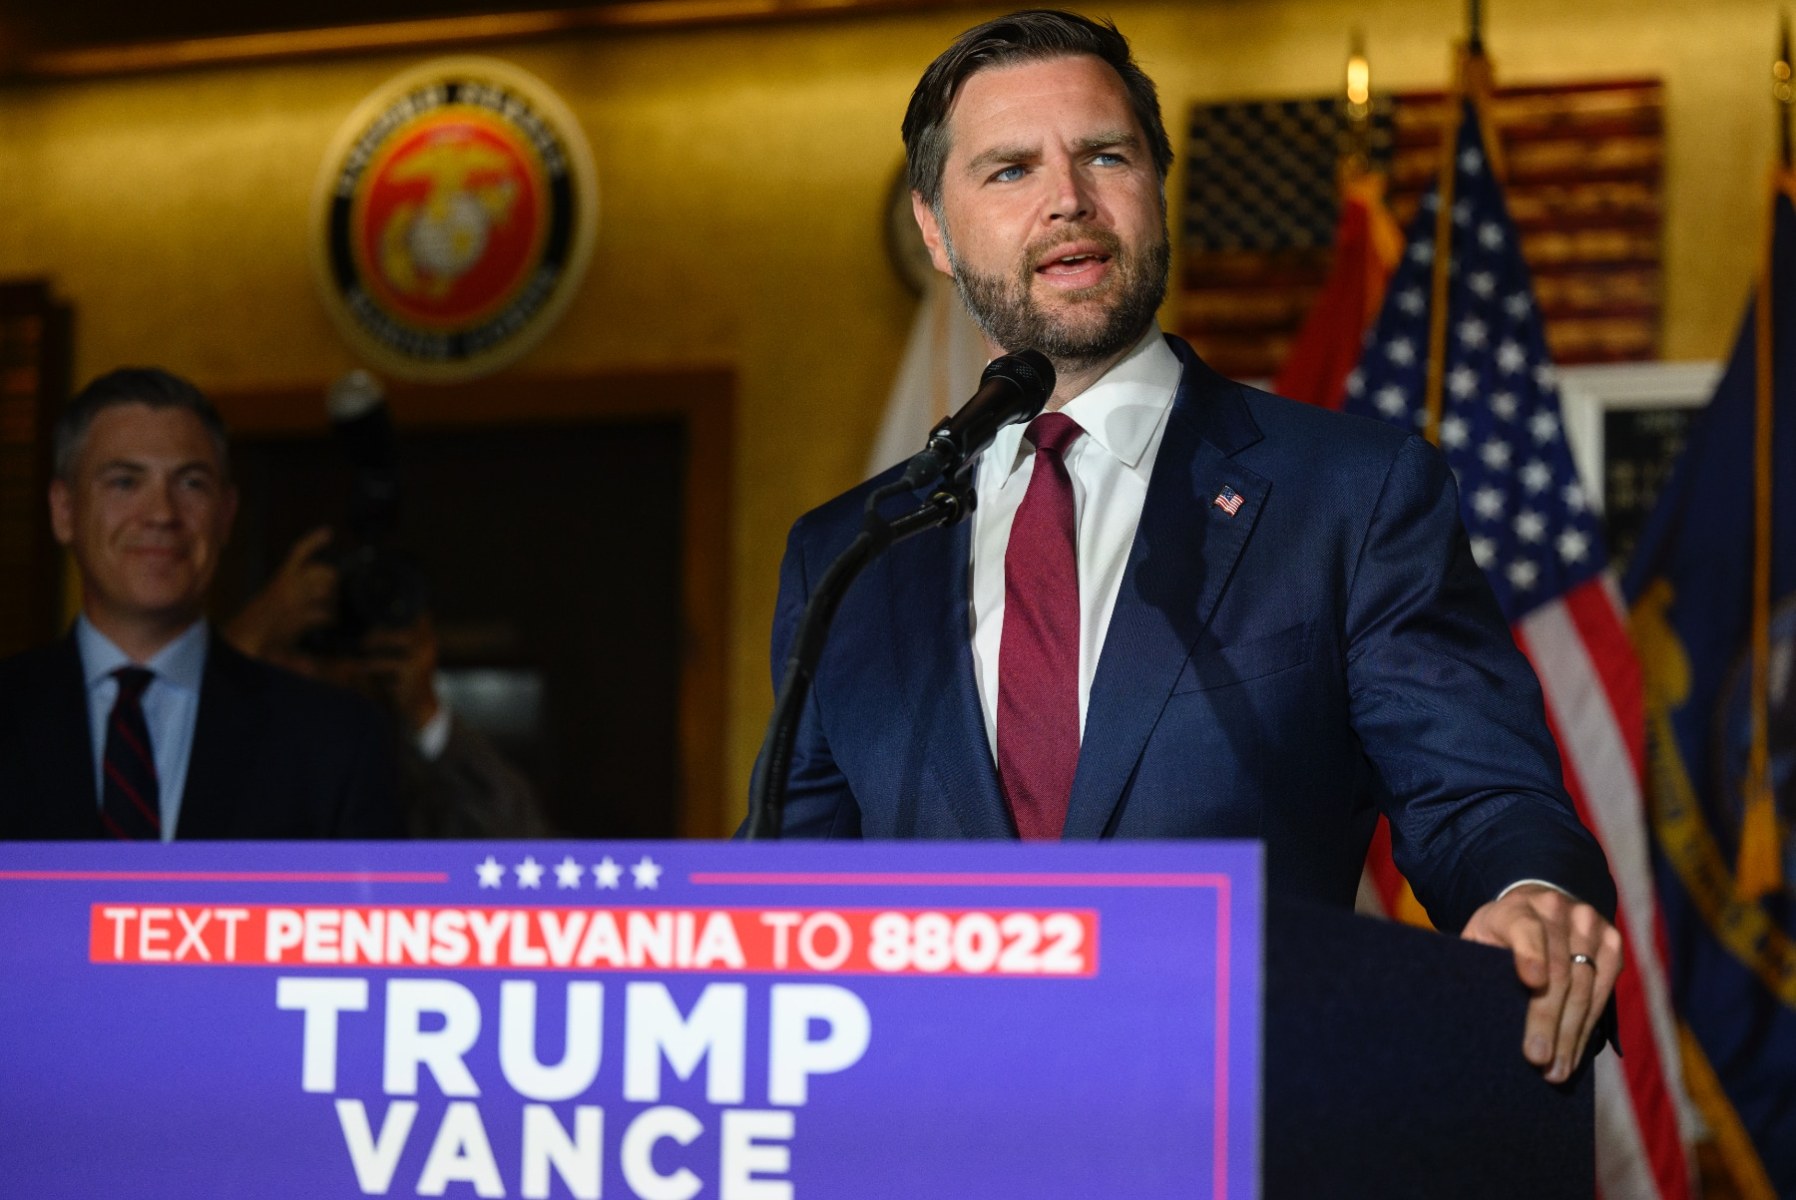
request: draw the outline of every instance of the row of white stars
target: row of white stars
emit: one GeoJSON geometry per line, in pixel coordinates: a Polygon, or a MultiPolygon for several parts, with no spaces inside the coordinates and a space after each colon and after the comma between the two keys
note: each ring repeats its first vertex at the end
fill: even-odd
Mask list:
{"type": "MultiPolygon", "coordinates": [[[[1519,557],[1502,570],[1512,589],[1521,592],[1532,591],[1538,581],[1541,568],[1536,562],[1519,557]]],[[[1473,552],[1483,570],[1490,571],[1489,559],[1494,558],[1494,551],[1479,545],[1480,539],[1473,538],[1473,552]]]]}
{"type": "MultiPolygon", "coordinates": [[[[545,873],[552,872],[558,889],[578,889],[588,869],[570,855],[554,865],[538,862],[532,854],[509,868],[490,854],[475,867],[480,888],[500,888],[509,869],[519,888],[541,888],[545,873]]],[[[646,855],[626,867],[608,855],[590,867],[595,887],[602,890],[617,890],[627,869],[637,890],[654,890],[665,868],[646,855]]]]}
{"type": "MultiPolygon", "coordinates": [[[[1518,558],[1503,569],[1504,576],[1515,591],[1523,592],[1532,591],[1539,580],[1541,567],[1533,560],[1518,558]]],[[[1478,539],[1474,539],[1473,551],[1475,556],[1479,554],[1478,539]]],[[[1488,566],[1482,558],[1479,563],[1484,569],[1489,570],[1488,566]]]]}
{"type": "MultiPolygon", "coordinates": [[[[1528,356],[1519,343],[1506,339],[1497,348],[1496,357],[1499,374],[1518,375],[1528,363],[1528,356]]],[[[1453,366],[1448,376],[1448,386],[1454,395],[1464,397],[1475,392],[1479,379],[1478,372],[1464,363],[1453,366]]],[[[1417,350],[1412,340],[1406,337],[1396,337],[1386,344],[1383,350],[1387,358],[1398,367],[1409,367],[1417,361],[1417,350]]],[[[1469,317],[1459,328],[1459,340],[1462,345],[1475,349],[1482,347],[1489,331],[1484,323],[1469,317]]],[[[1543,362],[1534,368],[1532,374],[1537,387],[1544,391],[1552,390],[1558,382],[1557,368],[1543,362]]]]}
{"type": "MultiPolygon", "coordinates": [[[[1400,385],[1388,385],[1375,392],[1374,405],[1388,418],[1401,417],[1410,407],[1409,395],[1400,385]]],[[[1560,424],[1557,414],[1542,410],[1527,419],[1528,430],[1535,442],[1544,445],[1559,436],[1560,424]]],[[[1469,438],[1469,428],[1462,417],[1449,416],[1442,419],[1441,443],[1450,448],[1464,447],[1469,438]]],[[[1484,445],[1481,454],[1490,468],[1500,469],[1508,465],[1511,452],[1509,442],[1493,435],[1484,445]]],[[[1512,394],[1500,391],[1491,400],[1491,410],[1500,420],[1511,421],[1518,411],[1518,402],[1512,394]]],[[[1450,385],[1456,396],[1463,399],[1471,389],[1461,387],[1457,369],[1450,385]]]]}
{"type": "MultiPolygon", "coordinates": [[[[1528,363],[1528,355],[1520,343],[1506,337],[1496,348],[1497,367],[1502,374],[1519,374],[1528,363]]],[[[1488,323],[1474,315],[1461,320],[1455,331],[1458,342],[1468,349],[1482,349],[1488,342],[1490,332],[1488,323]]],[[[1398,335],[1382,346],[1386,357],[1395,365],[1405,367],[1413,365],[1418,358],[1414,340],[1398,335]]],[[[1412,287],[1400,293],[1397,298],[1398,305],[1412,315],[1420,315],[1427,306],[1421,289],[1412,287]]],[[[1505,298],[1504,307],[1515,320],[1525,317],[1532,303],[1526,292],[1517,292],[1505,298]]],[[[1557,369],[1551,363],[1541,363],[1532,371],[1537,385],[1543,389],[1551,389],[1558,381],[1557,369]]],[[[1363,390],[1363,375],[1356,368],[1347,380],[1348,392],[1357,395],[1363,390]]],[[[1474,289],[1487,296],[1495,281],[1486,274],[1474,277],[1474,289]]]]}
{"type": "MultiPolygon", "coordinates": [[[[1555,539],[1554,546],[1562,562],[1569,566],[1583,562],[1589,555],[1589,537],[1579,530],[1567,529],[1555,539]]],[[[1499,552],[1497,539],[1482,535],[1474,535],[1470,539],[1473,554],[1480,567],[1489,570],[1497,560],[1499,552]]],[[[1521,540],[1531,544],[1540,542],[1544,535],[1544,520],[1537,514],[1526,512],[1517,517],[1516,530],[1521,540]]]]}
{"type": "MultiPolygon", "coordinates": [[[[1502,248],[1507,240],[1501,225],[1495,221],[1485,221],[1479,227],[1477,237],[1483,250],[1494,252],[1502,248]]],[[[1432,240],[1421,240],[1410,244],[1409,257],[1418,264],[1431,264],[1435,248],[1432,240]]],[[[1472,214],[1471,203],[1462,200],[1454,205],[1454,223],[1462,228],[1469,226],[1472,214]]],[[[1482,295],[1490,295],[1489,291],[1480,289],[1475,281],[1472,285],[1482,295]]],[[[1438,205],[1425,203],[1424,207],[1432,212],[1438,205]]]]}
{"type": "MultiPolygon", "coordinates": [[[[1526,493],[1531,496],[1543,495],[1553,483],[1554,473],[1546,463],[1538,459],[1532,459],[1519,470],[1518,479],[1526,493]]],[[[1561,497],[1567,508],[1574,513],[1582,512],[1587,506],[1582,488],[1574,483],[1560,489],[1561,497]]],[[[1481,515],[1491,517],[1501,515],[1505,493],[1494,487],[1483,488],[1481,493],[1492,498],[1485,503],[1478,505],[1481,515]]],[[[1490,453],[1492,446],[1488,443],[1479,456],[1486,466],[1493,469],[1500,469],[1508,465],[1507,443],[1495,443],[1503,448],[1501,453],[1490,453]]],[[[1443,422],[1442,443],[1450,447],[1463,445],[1463,435],[1457,438],[1448,435],[1447,422],[1443,422]]],[[[1456,470],[1456,474],[1463,484],[1463,475],[1456,470]]]]}
{"type": "MultiPolygon", "coordinates": [[[[1512,323],[1519,323],[1526,319],[1532,310],[1532,301],[1526,291],[1517,291],[1505,296],[1502,302],[1503,308],[1512,323]]],[[[1398,293],[1396,299],[1399,308],[1411,317],[1419,317],[1426,311],[1427,303],[1423,289],[1412,285],[1398,293]]],[[[1497,278],[1492,271],[1478,269],[1467,276],[1467,286],[1480,300],[1488,300],[1496,294],[1497,278]]],[[[1484,345],[1482,340],[1472,340],[1488,334],[1488,327],[1476,318],[1467,318],[1472,324],[1462,322],[1457,331],[1462,340],[1475,345],[1484,345]]],[[[1416,256],[1425,261],[1432,257],[1432,249],[1424,247],[1424,253],[1416,256]]],[[[1458,275],[1458,264],[1453,265],[1452,275],[1458,275]]]]}
{"type": "MultiPolygon", "coordinates": [[[[1478,448],[1477,455],[1484,466],[1493,471],[1507,470],[1511,466],[1514,453],[1514,444],[1498,435],[1487,438],[1478,448]]],[[[1542,459],[1532,457],[1524,464],[1519,473],[1523,483],[1530,492],[1540,492],[1551,482],[1552,471],[1542,459]]],[[[1440,435],[1441,445],[1449,450],[1465,448],[1469,441],[1469,431],[1463,418],[1449,417],[1442,420],[1440,435]]],[[[1542,414],[1545,423],[1557,426],[1556,420],[1549,414],[1542,414]]]]}
{"type": "MultiPolygon", "coordinates": [[[[1484,484],[1471,493],[1470,502],[1475,513],[1481,520],[1494,521],[1503,517],[1509,498],[1503,490],[1492,484],[1484,484]]],[[[1546,518],[1525,507],[1517,516],[1517,534],[1526,540],[1538,541],[1544,532],[1546,518]],[[1532,519],[1538,516],[1539,528],[1532,519]]],[[[1569,513],[1576,514],[1584,512],[1587,505],[1582,488],[1574,483],[1560,489],[1560,497],[1569,513]]]]}

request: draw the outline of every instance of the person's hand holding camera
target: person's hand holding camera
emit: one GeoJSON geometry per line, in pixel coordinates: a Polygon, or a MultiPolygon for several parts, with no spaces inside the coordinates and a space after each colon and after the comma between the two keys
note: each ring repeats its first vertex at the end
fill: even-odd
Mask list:
{"type": "Polygon", "coordinates": [[[299,648],[299,640],[308,631],[328,625],[335,617],[339,576],[338,568],[319,555],[332,538],[330,527],[320,527],[299,538],[272,579],[223,630],[225,638],[243,653],[308,675],[314,672],[314,660],[299,648]]]}

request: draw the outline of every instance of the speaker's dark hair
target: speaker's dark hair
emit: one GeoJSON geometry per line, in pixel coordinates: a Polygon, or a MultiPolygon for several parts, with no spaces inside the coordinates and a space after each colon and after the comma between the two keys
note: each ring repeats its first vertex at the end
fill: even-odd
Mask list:
{"type": "Polygon", "coordinates": [[[1161,115],[1155,84],[1133,60],[1127,41],[1108,20],[1100,23],[1074,13],[1057,10],[1026,10],[990,21],[964,32],[926,70],[912,94],[902,126],[909,186],[933,209],[939,210],[943,170],[949,150],[947,116],[961,87],[974,73],[993,67],[1079,55],[1092,55],[1109,65],[1121,79],[1162,183],[1170,171],[1173,152],[1161,115]]]}

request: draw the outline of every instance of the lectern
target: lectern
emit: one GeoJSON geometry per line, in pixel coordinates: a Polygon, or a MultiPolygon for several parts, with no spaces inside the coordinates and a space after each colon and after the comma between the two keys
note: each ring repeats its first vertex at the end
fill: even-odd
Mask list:
{"type": "Polygon", "coordinates": [[[1590,1085],[1547,1086],[1519,1054],[1525,996],[1505,955],[1443,937],[1265,900],[1257,844],[453,843],[0,845],[0,1190],[40,1200],[449,1196],[689,1200],[1093,1200],[1590,1196],[1593,1172],[1590,1085]]]}

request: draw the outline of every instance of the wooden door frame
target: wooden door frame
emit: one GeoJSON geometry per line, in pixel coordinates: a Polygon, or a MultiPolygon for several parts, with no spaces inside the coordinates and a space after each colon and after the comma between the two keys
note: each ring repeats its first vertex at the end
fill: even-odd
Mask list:
{"type": "Polygon", "coordinates": [[[9,651],[22,650],[58,636],[72,619],[80,591],[70,585],[70,563],[52,537],[45,498],[53,473],[54,426],[71,393],[74,313],[71,306],[58,300],[48,279],[0,280],[0,321],[35,323],[36,361],[29,366],[30,391],[17,388],[27,374],[16,370],[0,400],[0,443],[18,454],[12,459],[29,458],[24,478],[9,478],[0,493],[5,509],[0,515],[8,545],[0,571],[0,584],[12,588],[19,603],[17,626],[0,630],[0,643],[9,651]]]}
{"type": "MultiPolygon", "coordinates": [[[[466,431],[483,427],[616,423],[639,419],[678,419],[683,425],[688,449],[682,499],[682,646],[679,688],[679,831],[684,838],[714,838],[728,836],[725,768],[731,543],[729,518],[733,483],[734,375],[726,369],[603,372],[576,376],[507,377],[448,385],[388,384],[387,402],[399,431],[466,431]]],[[[323,405],[326,383],[307,386],[217,391],[211,396],[235,438],[257,440],[325,436],[330,432],[323,405]]]]}

